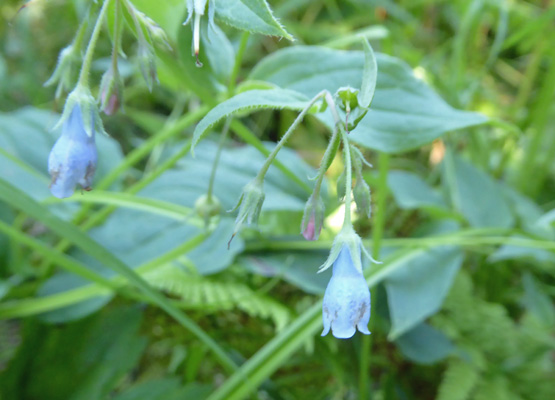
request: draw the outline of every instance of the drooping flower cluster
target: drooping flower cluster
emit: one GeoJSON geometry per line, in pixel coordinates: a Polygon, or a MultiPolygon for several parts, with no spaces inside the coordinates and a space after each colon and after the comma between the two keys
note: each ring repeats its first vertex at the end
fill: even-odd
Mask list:
{"type": "Polygon", "coordinates": [[[85,125],[80,104],[73,104],[69,117],[63,122],[62,133],[56,142],[51,151],[48,162],[48,169],[52,179],[50,187],[51,192],[55,197],[62,198],[70,197],[74,193],[75,187],[78,183],[84,190],[89,190],[91,186],[97,162],[97,151],[95,142],[94,119],[91,118],[90,134],[88,134],[85,125]]]}

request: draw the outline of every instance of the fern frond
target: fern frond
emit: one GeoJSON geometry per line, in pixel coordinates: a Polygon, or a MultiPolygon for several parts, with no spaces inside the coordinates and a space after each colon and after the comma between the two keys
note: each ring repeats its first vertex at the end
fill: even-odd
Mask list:
{"type": "Polygon", "coordinates": [[[190,309],[199,309],[214,312],[238,308],[251,316],[271,319],[275,325],[277,331],[283,329],[291,319],[291,312],[283,305],[264,294],[251,289],[248,285],[234,281],[222,281],[212,278],[185,272],[176,266],[168,265],[148,275],[150,284],[180,298],[184,307],[190,309]]]}
{"type": "Polygon", "coordinates": [[[464,400],[468,399],[472,391],[478,382],[479,374],[478,370],[471,364],[458,359],[452,359],[449,363],[447,369],[443,375],[443,379],[439,387],[438,392],[437,400],[464,400]]]}

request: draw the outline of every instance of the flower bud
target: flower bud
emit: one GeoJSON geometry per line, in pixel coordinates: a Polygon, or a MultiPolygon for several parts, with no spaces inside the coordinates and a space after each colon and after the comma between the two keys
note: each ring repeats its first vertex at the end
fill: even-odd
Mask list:
{"type": "Polygon", "coordinates": [[[301,225],[301,232],[306,240],[317,240],[320,234],[323,225],[325,208],[323,202],[318,194],[313,193],[310,197],[306,204],[301,225]]]}
{"type": "Polygon", "coordinates": [[[154,83],[158,83],[158,79],[156,67],[155,56],[152,46],[145,41],[139,41],[138,54],[137,54],[142,75],[146,82],[149,91],[153,91],[152,90],[154,83]]]}
{"type": "Polygon", "coordinates": [[[97,153],[95,142],[94,120],[89,118],[91,125],[90,129],[91,135],[88,134],[83,117],[82,108],[79,103],[75,103],[72,107],[71,111],[68,117],[64,120],[62,128],[62,134],[56,142],[51,151],[48,162],[48,168],[52,179],[50,187],[51,192],[55,197],[62,198],[70,197],[74,193],[75,187],[78,183],[84,190],[90,190],[97,162],[97,153]]]}
{"type": "Polygon", "coordinates": [[[209,198],[207,195],[203,195],[197,199],[194,206],[194,209],[197,215],[201,217],[204,221],[207,226],[209,221],[213,217],[220,215],[222,207],[220,201],[212,194],[209,198]]]}
{"type": "Polygon", "coordinates": [[[113,115],[119,108],[123,101],[123,83],[118,71],[111,67],[103,74],[99,90],[101,110],[107,115],[113,115]]]}
{"type": "Polygon", "coordinates": [[[263,190],[263,181],[256,178],[246,185],[236,207],[234,209],[239,208],[239,212],[235,222],[235,226],[234,231],[229,244],[244,223],[249,225],[257,223],[265,197],[263,190]]]}
{"type": "Polygon", "coordinates": [[[357,206],[357,211],[361,214],[365,214],[369,219],[371,215],[371,198],[370,189],[367,183],[360,176],[356,182],[353,192],[354,199],[357,206]]]}

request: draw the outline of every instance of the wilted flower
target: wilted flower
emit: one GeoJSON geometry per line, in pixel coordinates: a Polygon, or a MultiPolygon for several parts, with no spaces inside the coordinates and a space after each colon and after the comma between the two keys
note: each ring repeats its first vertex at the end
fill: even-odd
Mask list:
{"type": "Polygon", "coordinates": [[[91,185],[96,167],[97,159],[97,152],[95,144],[95,132],[93,119],[88,120],[92,122],[90,129],[85,129],[85,125],[81,108],[80,103],[75,103],[72,107],[70,114],[63,122],[62,133],[52,149],[49,157],[48,168],[52,179],[50,187],[51,192],[55,197],[62,198],[70,197],[74,193],[75,187],[78,183],[84,190],[89,190],[91,185]],[[87,132],[87,130],[91,132],[90,136],[87,132]]]}
{"type": "Polygon", "coordinates": [[[207,2],[208,4],[208,16],[209,24],[214,31],[214,20],[215,10],[214,1],[202,0],[187,0],[187,5],[188,15],[186,20],[182,25],[187,25],[194,16],[193,27],[193,54],[196,59],[196,65],[202,68],[202,64],[199,59],[200,45],[200,18],[204,15],[207,2]]]}
{"type": "Polygon", "coordinates": [[[370,334],[367,326],[370,318],[370,292],[366,281],[361,271],[355,265],[352,257],[356,257],[360,262],[361,254],[359,246],[353,255],[349,245],[344,244],[333,264],[333,275],[326,289],[323,302],[323,321],[324,329],[321,336],[327,335],[331,328],[334,337],[344,339],[352,337],[357,329],[364,334],[370,334]]]}

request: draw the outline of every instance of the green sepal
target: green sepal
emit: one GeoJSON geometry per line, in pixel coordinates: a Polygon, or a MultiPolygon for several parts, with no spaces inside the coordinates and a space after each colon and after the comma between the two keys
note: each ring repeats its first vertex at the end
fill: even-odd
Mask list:
{"type": "Polygon", "coordinates": [[[361,214],[365,214],[369,219],[371,216],[371,197],[370,188],[361,176],[357,177],[355,186],[353,190],[353,194],[355,202],[357,206],[357,211],[361,214]]]}
{"type": "Polygon", "coordinates": [[[203,219],[206,227],[208,226],[210,220],[214,217],[220,215],[222,208],[221,203],[218,198],[213,195],[212,194],[209,198],[206,194],[201,196],[195,201],[194,208],[196,214],[203,219]]]}
{"type": "Polygon", "coordinates": [[[235,223],[234,236],[245,222],[248,225],[256,224],[258,220],[265,197],[263,189],[263,181],[262,181],[257,178],[250,182],[244,187],[243,192],[235,209],[240,208],[235,223]]]}
{"type": "Polygon", "coordinates": [[[52,129],[58,129],[70,116],[74,106],[77,104],[80,106],[84,125],[84,129],[88,136],[92,136],[94,131],[108,135],[104,129],[103,123],[95,100],[89,88],[84,85],[78,84],[74,90],[68,95],[61,117],[52,129]]]}
{"type": "Polygon", "coordinates": [[[328,258],[324,264],[319,268],[318,273],[322,272],[332,266],[339,254],[343,246],[348,246],[354,266],[358,271],[362,273],[362,263],[360,253],[361,249],[363,253],[371,262],[379,264],[381,262],[375,261],[364,247],[361,238],[354,230],[352,226],[344,226],[335,238],[328,258]]]}
{"type": "Polygon", "coordinates": [[[77,64],[82,60],[78,50],[77,52],[73,43],[60,51],[56,66],[51,76],[44,84],[45,87],[51,86],[58,83],[55,94],[55,98],[59,99],[64,91],[70,90],[77,78],[76,69],[77,64]]]}

